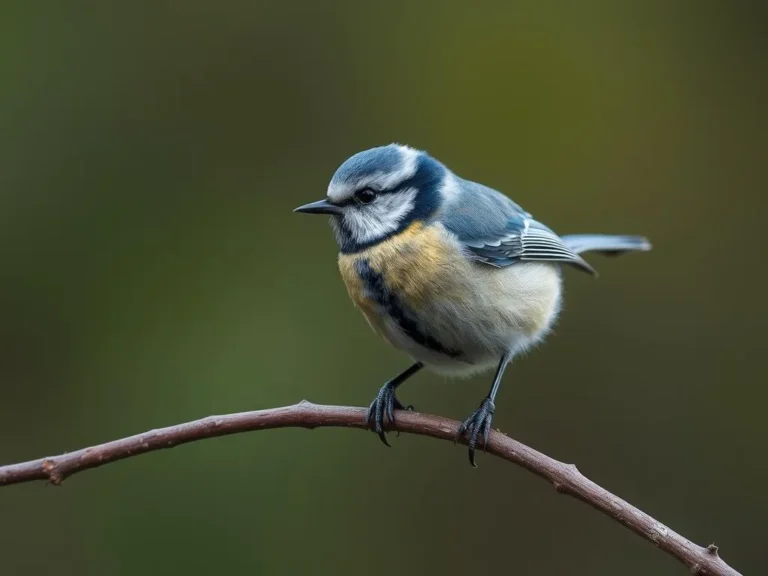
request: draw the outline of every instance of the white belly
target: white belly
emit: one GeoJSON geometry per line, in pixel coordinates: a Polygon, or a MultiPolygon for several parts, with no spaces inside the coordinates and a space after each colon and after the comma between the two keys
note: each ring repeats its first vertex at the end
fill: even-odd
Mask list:
{"type": "Polygon", "coordinates": [[[504,353],[514,355],[525,350],[543,338],[554,323],[561,306],[561,280],[559,268],[553,265],[534,263],[517,264],[500,269],[470,262],[469,267],[454,280],[461,285],[462,298],[444,298],[438,293],[428,300],[418,315],[425,331],[431,334],[448,348],[461,351],[461,357],[455,359],[420,346],[405,336],[393,322],[387,322],[390,339],[398,341],[396,345],[437,372],[459,376],[468,375],[495,367],[504,353]]]}

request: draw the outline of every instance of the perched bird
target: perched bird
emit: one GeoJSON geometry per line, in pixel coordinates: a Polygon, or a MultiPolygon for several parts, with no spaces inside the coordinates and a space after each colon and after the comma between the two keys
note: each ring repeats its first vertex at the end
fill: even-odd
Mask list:
{"type": "Polygon", "coordinates": [[[460,177],[425,152],[395,143],[360,152],[347,159],[333,175],[325,199],[296,208],[295,212],[328,215],[340,250],[338,265],[350,296],[375,331],[414,360],[413,365],[383,385],[367,411],[368,423],[386,445],[385,425],[394,426],[394,410],[405,408],[395,395],[397,387],[424,367],[448,375],[468,375],[497,367],[491,389],[478,408],[461,424],[456,437],[467,436],[470,464],[475,465],[475,450],[481,437],[487,442],[495,409],[495,401],[505,369],[514,356],[540,341],[551,328],[561,307],[561,266],[568,265],[591,274],[596,272],[579,254],[589,251],[611,254],[650,250],[649,242],[640,236],[586,234],[559,236],[499,191],[460,177]]]}

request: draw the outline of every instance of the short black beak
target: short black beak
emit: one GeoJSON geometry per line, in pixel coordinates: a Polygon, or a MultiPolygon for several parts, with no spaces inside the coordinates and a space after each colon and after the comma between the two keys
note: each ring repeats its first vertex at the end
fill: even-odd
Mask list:
{"type": "Polygon", "coordinates": [[[294,212],[313,214],[329,214],[338,215],[342,213],[341,208],[333,204],[326,199],[325,199],[304,205],[294,209],[294,212]]]}

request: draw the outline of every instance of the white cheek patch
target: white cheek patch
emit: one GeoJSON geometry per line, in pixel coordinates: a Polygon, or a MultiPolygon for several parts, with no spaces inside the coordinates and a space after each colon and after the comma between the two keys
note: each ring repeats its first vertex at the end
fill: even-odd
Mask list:
{"type": "Polygon", "coordinates": [[[372,203],[366,205],[352,206],[346,209],[343,218],[343,224],[345,228],[357,243],[365,243],[377,240],[396,230],[402,221],[413,209],[417,192],[414,187],[392,194],[385,194],[376,198],[372,203]]]}

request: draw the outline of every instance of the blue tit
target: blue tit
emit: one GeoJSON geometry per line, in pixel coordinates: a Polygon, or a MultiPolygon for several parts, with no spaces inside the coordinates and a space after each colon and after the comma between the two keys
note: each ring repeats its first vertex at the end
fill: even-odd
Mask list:
{"type": "Polygon", "coordinates": [[[342,163],[331,179],[325,199],[299,207],[296,212],[328,215],[339,247],[338,265],[349,295],[375,332],[413,359],[413,365],[382,386],[367,412],[368,423],[386,445],[385,427],[394,427],[395,409],[405,408],[396,396],[397,387],[424,367],[450,376],[466,376],[496,367],[491,389],[478,408],[461,425],[456,436],[467,438],[470,464],[475,465],[475,450],[481,437],[487,442],[502,376],[511,360],[543,339],[556,321],[562,302],[562,267],[566,265],[591,274],[596,272],[580,255],[590,251],[608,254],[650,250],[650,242],[641,236],[588,234],[559,236],[498,190],[461,178],[429,154],[403,145],[393,144],[359,152],[342,163]]]}

